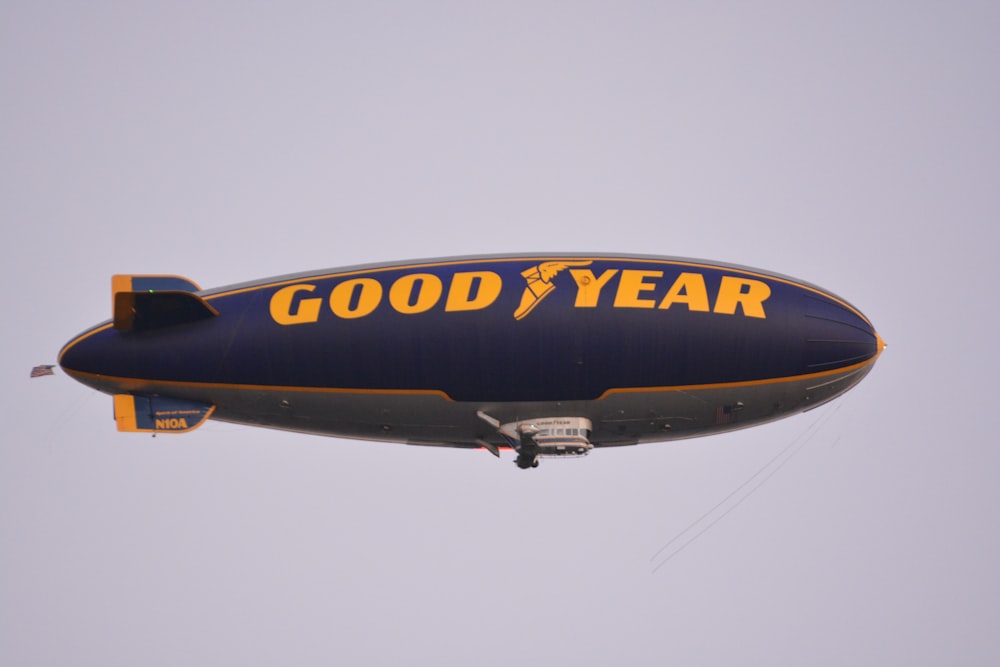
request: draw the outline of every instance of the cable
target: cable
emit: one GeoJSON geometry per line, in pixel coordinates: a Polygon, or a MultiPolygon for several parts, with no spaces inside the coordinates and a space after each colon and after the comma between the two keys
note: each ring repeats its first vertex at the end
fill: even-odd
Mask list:
{"type": "Polygon", "coordinates": [[[825,425],[839,410],[844,403],[838,403],[835,409],[816,420],[766,463],[724,498],[678,533],[651,556],[650,561],[654,561],[674,543],[718,510],[763,473],[771,469],[762,479],[734,504],[713,520],[708,525],[653,567],[651,574],[655,572],[694,542],[731,512],[738,507],[792,459],[815,435],[821,425],[825,425]],[[793,450],[786,458],[775,466],[776,462],[790,450],[793,450]]]}

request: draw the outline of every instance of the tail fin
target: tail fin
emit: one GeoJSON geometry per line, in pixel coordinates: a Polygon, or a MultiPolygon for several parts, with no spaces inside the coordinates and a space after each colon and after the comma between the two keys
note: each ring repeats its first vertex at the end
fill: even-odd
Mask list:
{"type": "Polygon", "coordinates": [[[154,395],[142,395],[116,394],[114,398],[115,417],[119,431],[125,432],[180,433],[193,430],[206,421],[215,410],[215,405],[199,402],[154,395]]]}
{"type": "Polygon", "coordinates": [[[122,332],[138,332],[207,319],[218,315],[217,311],[196,293],[201,289],[190,280],[177,276],[164,276],[114,275],[112,280],[114,328],[122,332]]]}
{"type": "Polygon", "coordinates": [[[192,281],[184,277],[171,275],[124,275],[120,274],[112,276],[112,284],[113,294],[120,292],[174,291],[195,292],[201,291],[200,287],[192,281]]]}

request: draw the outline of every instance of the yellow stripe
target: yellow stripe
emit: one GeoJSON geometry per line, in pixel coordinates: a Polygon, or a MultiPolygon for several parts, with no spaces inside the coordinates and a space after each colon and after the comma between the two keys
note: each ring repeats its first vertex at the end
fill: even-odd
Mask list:
{"type": "Polygon", "coordinates": [[[875,356],[865,361],[849,366],[833,370],[799,375],[748,381],[672,386],[612,388],[604,392],[597,400],[602,400],[613,394],[622,393],[683,391],[694,391],[708,389],[720,389],[757,386],[820,378],[838,374],[849,374],[866,366],[873,364],[879,355],[875,356]]]}
{"type": "MultiPolygon", "coordinates": [[[[123,385],[130,385],[141,390],[141,386],[135,383],[154,384],[158,386],[257,391],[279,391],[309,393],[324,393],[366,395],[397,395],[436,396],[451,402],[456,402],[449,394],[442,390],[430,389],[379,389],[357,388],[334,388],[222,383],[206,383],[106,376],[77,371],[67,370],[70,375],[88,377],[123,385]]],[[[869,360],[839,369],[799,375],[747,381],[667,386],[639,387],[623,387],[608,389],[595,400],[603,400],[614,394],[629,393],[689,391],[759,386],[820,378],[840,374],[848,374],[874,363],[880,354],[877,354],[869,360]]],[[[511,401],[515,402],[549,402],[547,401],[511,401]]],[[[550,399],[556,401],[566,399],[550,399]]]]}
{"type": "Polygon", "coordinates": [[[445,391],[430,389],[380,389],[317,387],[298,387],[294,386],[196,382],[148,379],[101,375],[69,369],[63,370],[74,377],[85,377],[126,386],[131,390],[141,391],[143,385],[154,384],[160,386],[217,389],[231,389],[253,391],[282,391],[314,393],[363,394],[382,395],[423,395],[438,396],[449,401],[455,402],[445,391]]]}

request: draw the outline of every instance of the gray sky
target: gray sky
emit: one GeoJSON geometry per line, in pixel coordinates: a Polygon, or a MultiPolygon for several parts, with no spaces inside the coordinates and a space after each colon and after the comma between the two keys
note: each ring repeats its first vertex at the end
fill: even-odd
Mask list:
{"type": "Polygon", "coordinates": [[[991,412],[998,326],[991,307],[1000,194],[1000,10],[995,3],[592,3],[5,3],[0,8],[0,255],[5,344],[0,352],[0,663],[13,665],[534,664],[980,665],[1000,663],[1000,460],[991,412]],[[54,361],[63,342],[109,315],[111,273],[179,273],[208,288],[277,274],[366,262],[492,252],[599,250],[705,258],[754,266],[806,279],[844,296],[871,318],[890,346],[866,381],[832,405],[773,425],[713,438],[611,450],[525,472],[489,454],[330,439],[212,423],[186,436],[117,434],[110,399],[63,377],[28,380],[31,365],[54,361]],[[773,477],[747,498],[751,484],[655,560],[654,553],[792,444],[773,477]],[[712,528],[664,563],[664,558],[717,518],[712,528]]]}

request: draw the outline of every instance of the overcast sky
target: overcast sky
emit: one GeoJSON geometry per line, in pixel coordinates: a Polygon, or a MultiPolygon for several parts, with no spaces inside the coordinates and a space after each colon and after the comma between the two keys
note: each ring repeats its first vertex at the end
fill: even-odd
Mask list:
{"type": "Polygon", "coordinates": [[[672,2],[337,3],[27,2],[0,3],[0,198],[3,337],[0,365],[0,663],[7,665],[734,665],[983,665],[1000,663],[1000,460],[993,414],[999,326],[993,309],[1000,196],[1000,7],[992,2],[718,3],[672,2]],[[110,400],[64,376],[28,380],[31,365],[54,362],[62,343],[109,315],[112,273],[180,273],[207,288],[290,272],[399,259],[516,251],[606,251],[696,257],[754,266],[811,281],[848,299],[870,318],[890,346],[865,381],[835,403],[779,423],[717,437],[609,450],[523,472],[487,453],[340,440],[211,423],[183,437],[118,434],[110,400]]]}

